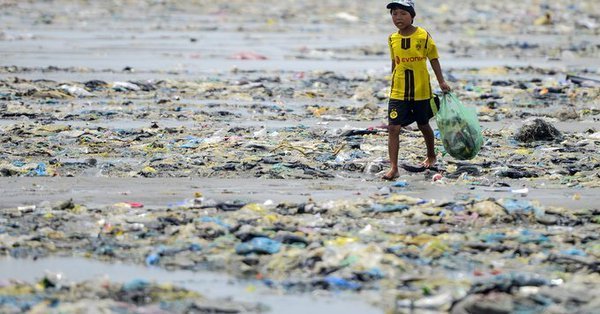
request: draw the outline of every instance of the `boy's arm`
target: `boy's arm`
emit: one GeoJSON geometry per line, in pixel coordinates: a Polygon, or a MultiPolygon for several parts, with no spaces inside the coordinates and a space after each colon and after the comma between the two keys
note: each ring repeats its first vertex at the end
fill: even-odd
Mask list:
{"type": "Polygon", "coordinates": [[[391,73],[393,73],[395,69],[396,64],[395,63],[394,48],[393,50],[392,43],[392,36],[391,34],[388,38],[388,47],[390,51],[391,65],[391,73]]]}
{"type": "Polygon", "coordinates": [[[435,74],[439,84],[440,88],[443,92],[450,92],[451,90],[450,86],[446,83],[445,79],[444,78],[439,60],[438,58],[430,60],[430,62],[431,66],[435,74]]]}

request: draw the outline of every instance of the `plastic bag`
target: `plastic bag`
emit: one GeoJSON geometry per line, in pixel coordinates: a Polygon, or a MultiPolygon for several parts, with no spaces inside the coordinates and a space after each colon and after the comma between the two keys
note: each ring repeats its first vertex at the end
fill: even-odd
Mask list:
{"type": "Polygon", "coordinates": [[[461,102],[453,93],[447,93],[442,97],[440,109],[436,116],[436,121],[445,150],[453,157],[460,160],[466,160],[474,158],[480,151],[483,141],[481,129],[475,109],[466,107],[461,102]]]}

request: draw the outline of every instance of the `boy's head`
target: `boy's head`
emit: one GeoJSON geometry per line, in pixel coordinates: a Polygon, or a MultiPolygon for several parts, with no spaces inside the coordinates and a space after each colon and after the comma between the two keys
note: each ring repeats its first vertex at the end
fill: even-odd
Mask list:
{"type": "Polygon", "coordinates": [[[414,1],[412,0],[393,0],[387,5],[387,9],[391,9],[389,10],[392,11],[395,9],[401,9],[410,13],[410,14],[413,19],[416,15],[416,13],[414,7],[414,1]]]}

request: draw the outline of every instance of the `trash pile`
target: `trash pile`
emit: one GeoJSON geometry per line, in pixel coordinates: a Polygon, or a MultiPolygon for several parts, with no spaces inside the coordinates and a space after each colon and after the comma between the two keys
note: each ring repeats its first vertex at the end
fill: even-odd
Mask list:
{"type": "Polygon", "coordinates": [[[538,141],[546,141],[561,140],[562,136],[561,132],[551,125],[541,119],[535,119],[530,123],[522,127],[515,135],[515,139],[521,142],[528,143],[538,141]]]}
{"type": "Polygon", "coordinates": [[[0,235],[0,253],[17,258],[39,258],[50,255],[74,255],[109,261],[122,261],[169,269],[224,271],[240,278],[258,278],[265,286],[287,292],[384,290],[387,295],[380,306],[444,310],[477,306],[474,300],[501,298],[505,307],[535,309],[557,308],[570,312],[594,307],[599,296],[593,286],[600,284],[600,238],[600,211],[596,209],[577,210],[555,207],[545,207],[525,199],[478,199],[470,198],[444,203],[411,197],[393,192],[360,198],[319,202],[289,203],[229,201],[222,202],[197,195],[189,202],[169,208],[147,208],[129,203],[120,203],[105,207],[91,208],[70,201],[2,209],[0,219],[5,223],[0,235]],[[588,291],[583,296],[577,293],[579,289],[588,291]]]}
{"type": "Polygon", "coordinates": [[[36,284],[29,284],[12,281],[0,283],[0,313],[87,313],[91,312],[102,313],[188,313],[192,312],[209,313],[235,313],[260,312],[266,310],[259,305],[236,303],[229,300],[209,300],[194,292],[168,285],[159,285],[142,280],[135,280],[122,284],[113,283],[107,280],[89,281],[77,283],[67,282],[55,274],[48,274],[36,284]]]}

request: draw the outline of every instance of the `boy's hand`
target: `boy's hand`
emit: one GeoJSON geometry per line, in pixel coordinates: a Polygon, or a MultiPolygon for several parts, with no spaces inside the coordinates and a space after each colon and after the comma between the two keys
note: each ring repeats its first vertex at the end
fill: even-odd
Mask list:
{"type": "Polygon", "coordinates": [[[440,85],[440,89],[445,93],[447,93],[451,92],[451,88],[444,80],[443,82],[440,82],[439,87],[440,85]]]}

